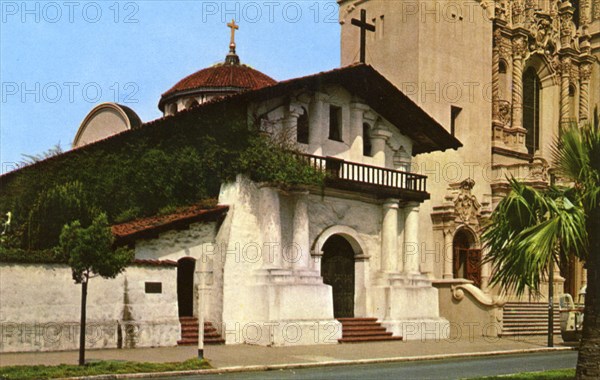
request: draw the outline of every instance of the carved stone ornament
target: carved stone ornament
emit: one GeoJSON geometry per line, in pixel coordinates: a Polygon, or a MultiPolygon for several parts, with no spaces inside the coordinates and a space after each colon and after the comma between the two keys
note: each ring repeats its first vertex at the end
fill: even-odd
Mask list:
{"type": "Polygon", "coordinates": [[[579,68],[577,65],[573,64],[572,63],[570,70],[570,82],[573,84],[578,82],[579,76],[579,68]]]}
{"type": "Polygon", "coordinates": [[[550,166],[546,160],[540,156],[535,156],[532,163],[530,171],[530,176],[532,180],[539,180],[545,182],[547,182],[549,178],[549,170],[550,166]]]}
{"type": "Polygon", "coordinates": [[[584,81],[589,81],[591,77],[592,67],[592,65],[590,64],[583,64],[580,66],[579,73],[579,74],[581,81],[586,82],[584,81]]]}
{"type": "Polygon", "coordinates": [[[475,184],[475,181],[469,178],[460,183],[460,191],[454,202],[456,214],[458,215],[463,222],[468,223],[472,218],[476,217],[481,205],[477,200],[476,196],[471,193],[472,190],[475,184]]]}
{"type": "Polygon", "coordinates": [[[513,56],[516,58],[524,58],[525,55],[527,51],[527,46],[525,37],[519,36],[520,37],[513,38],[512,43],[513,52],[513,56]]]}
{"type": "Polygon", "coordinates": [[[563,57],[562,57],[560,61],[560,70],[561,74],[563,74],[570,75],[571,71],[571,58],[567,56],[563,57]]]}
{"type": "Polygon", "coordinates": [[[501,20],[506,21],[508,16],[508,9],[507,0],[498,0],[496,1],[495,10],[495,14],[497,18],[501,20]]]}
{"type": "Polygon", "coordinates": [[[498,112],[498,117],[499,121],[501,121],[504,126],[510,126],[511,122],[511,111],[512,113],[510,102],[506,101],[499,101],[498,112]]]}
{"type": "Polygon", "coordinates": [[[524,14],[523,16],[524,11],[524,7],[521,0],[515,0],[512,4],[512,21],[513,25],[517,25],[522,23],[523,22],[524,14]]]}

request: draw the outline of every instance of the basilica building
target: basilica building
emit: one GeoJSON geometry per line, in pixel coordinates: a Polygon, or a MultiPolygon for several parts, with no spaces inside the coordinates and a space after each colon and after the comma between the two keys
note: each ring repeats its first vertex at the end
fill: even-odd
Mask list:
{"type": "MultiPolygon", "coordinates": [[[[421,206],[420,230],[422,257],[421,268],[440,290],[440,304],[456,310],[444,314],[453,321],[461,321],[463,298],[470,300],[481,309],[497,310],[492,313],[502,327],[498,333],[508,335],[514,332],[506,323],[502,325],[502,301],[515,301],[520,303],[504,305],[504,310],[528,308],[533,313],[543,299],[530,296],[518,299],[509,293],[498,299],[500,291],[489,287],[490,265],[481,263],[486,254],[480,242],[481,227],[492,210],[509,190],[508,178],[512,177],[538,188],[547,187],[553,179],[551,148],[562,128],[571,124],[590,123],[598,125],[600,102],[600,4],[591,0],[509,0],[388,2],[375,0],[360,1],[340,0],[340,21],[342,25],[342,66],[354,62],[358,54],[358,32],[351,22],[364,9],[376,31],[368,35],[367,63],[380,72],[443,125],[465,145],[456,151],[423,155],[415,158],[414,171],[428,175],[431,198],[421,206]]],[[[575,296],[585,283],[585,271],[580,263],[570,263],[556,269],[553,280],[558,293],[567,292],[575,296]]],[[[544,333],[545,327],[536,328],[525,325],[518,326],[519,332],[544,333]]],[[[530,316],[524,309],[521,321],[530,316]]]]}

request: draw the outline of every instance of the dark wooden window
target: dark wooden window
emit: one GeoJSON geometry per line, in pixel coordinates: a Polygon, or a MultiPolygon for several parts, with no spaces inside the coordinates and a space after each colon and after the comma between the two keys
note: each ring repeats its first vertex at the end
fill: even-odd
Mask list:
{"type": "Polygon", "coordinates": [[[162,283],[160,282],[145,282],[145,293],[150,294],[161,294],[162,292],[162,283]]]}
{"type": "Polygon", "coordinates": [[[458,117],[462,110],[462,108],[454,106],[451,106],[451,132],[452,136],[455,136],[457,121],[458,117]]]}
{"type": "Polygon", "coordinates": [[[337,106],[330,106],[329,121],[329,139],[337,141],[342,141],[342,108],[337,106]]]}
{"type": "Polygon", "coordinates": [[[372,146],[370,136],[370,128],[369,124],[365,123],[363,125],[363,155],[366,156],[371,157],[372,155],[372,146]]]}
{"type": "Polygon", "coordinates": [[[298,117],[297,124],[297,143],[309,144],[309,116],[307,111],[303,106],[303,113],[298,117]]]}
{"type": "Polygon", "coordinates": [[[525,72],[523,76],[523,127],[527,130],[526,141],[526,146],[530,154],[534,154],[539,147],[539,133],[540,123],[539,119],[540,111],[540,89],[541,87],[539,79],[534,69],[530,67],[525,72]]]}

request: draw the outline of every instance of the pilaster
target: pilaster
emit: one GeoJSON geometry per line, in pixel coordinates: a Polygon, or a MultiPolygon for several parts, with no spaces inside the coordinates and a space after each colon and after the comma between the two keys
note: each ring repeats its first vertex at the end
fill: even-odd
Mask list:
{"type": "Polygon", "coordinates": [[[321,93],[315,93],[309,106],[309,153],[315,155],[322,155],[322,143],[326,137],[323,135],[327,132],[325,116],[325,102],[328,98],[327,96],[321,93]]]}
{"type": "Polygon", "coordinates": [[[398,264],[397,265],[398,239],[398,199],[387,199],[383,206],[382,246],[381,251],[381,270],[385,273],[393,273],[397,272],[398,264]]]}
{"type": "Polygon", "coordinates": [[[420,260],[420,244],[418,230],[419,232],[419,204],[415,202],[410,202],[405,208],[405,239],[403,252],[404,272],[409,275],[416,275],[420,274],[419,266],[420,260]]]}
{"type": "Polygon", "coordinates": [[[386,159],[385,152],[386,143],[392,135],[392,133],[383,129],[376,129],[371,133],[372,151],[374,164],[378,166],[385,167],[386,163],[386,159]]]}
{"type": "Polygon", "coordinates": [[[350,137],[352,142],[350,152],[350,159],[355,162],[361,162],[363,155],[363,147],[364,139],[370,136],[363,136],[364,113],[370,108],[366,105],[358,102],[354,102],[350,104],[351,119],[350,122],[350,137]]]}
{"type": "Polygon", "coordinates": [[[443,230],[444,240],[444,254],[443,261],[444,259],[443,274],[443,279],[452,279],[453,277],[453,229],[448,229],[443,230]]]}
{"type": "Polygon", "coordinates": [[[300,256],[293,261],[293,270],[310,270],[310,257],[309,222],[307,199],[308,192],[306,193],[297,193],[293,221],[293,246],[297,249],[300,256]]]}

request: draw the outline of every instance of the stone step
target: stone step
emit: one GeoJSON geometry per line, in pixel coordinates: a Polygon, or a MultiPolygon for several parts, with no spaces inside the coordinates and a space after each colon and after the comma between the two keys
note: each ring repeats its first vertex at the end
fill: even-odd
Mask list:
{"type": "Polygon", "coordinates": [[[365,331],[347,331],[343,332],[342,336],[343,338],[357,336],[372,336],[370,337],[379,336],[392,336],[393,334],[392,332],[382,331],[372,331],[369,330],[365,331]]]}
{"type": "MultiPolygon", "coordinates": [[[[502,333],[512,332],[515,333],[519,333],[538,332],[547,333],[547,327],[543,327],[545,328],[517,328],[503,329],[502,333]]],[[[555,329],[552,331],[560,333],[560,329],[555,329]]]]}
{"type": "Polygon", "coordinates": [[[369,326],[358,326],[360,325],[352,326],[342,326],[342,330],[343,332],[350,331],[386,331],[385,327],[382,326],[378,324],[379,325],[369,326]]]}
{"type": "Polygon", "coordinates": [[[338,340],[341,343],[357,343],[378,341],[401,341],[403,337],[387,336],[371,336],[367,337],[354,337],[342,338],[338,340]]]}
{"type": "MultiPolygon", "coordinates": [[[[530,328],[528,329],[535,328],[540,328],[547,329],[548,325],[545,323],[530,323],[526,324],[504,324],[503,327],[504,330],[519,328],[523,329],[526,328],[530,328]]],[[[560,325],[558,324],[554,324],[554,329],[560,329],[560,325]]]]}
{"type": "MultiPolygon", "coordinates": [[[[509,302],[504,305],[503,312],[503,327],[500,336],[535,335],[543,335],[547,334],[548,324],[548,304],[543,302],[509,302]]],[[[558,305],[554,305],[553,324],[553,329],[555,333],[560,333],[560,314],[558,305]]]]}
{"type": "MultiPolygon", "coordinates": [[[[509,336],[547,336],[548,332],[545,330],[528,330],[524,331],[504,331],[498,334],[500,337],[509,336]]],[[[554,336],[560,337],[561,335],[560,331],[554,330],[553,333],[554,336]]]]}
{"type": "Polygon", "coordinates": [[[367,321],[349,321],[347,322],[342,322],[342,326],[377,326],[381,325],[377,322],[367,321]]]}
{"type": "Polygon", "coordinates": [[[338,340],[341,343],[354,343],[380,341],[395,341],[402,340],[402,337],[394,337],[393,333],[389,332],[378,322],[376,318],[340,318],[338,319],[342,324],[342,338],[338,340]]]}
{"type": "Polygon", "coordinates": [[[377,322],[377,318],[338,318],[336,319],[342,323],[351,322],[377,322]]]}
{"type": "MultiPolygon", "coordinates": [[[[186,346],[198,344],[199,330],[198,319],[194,317],[180,317],[182,339],[178,341],[178,345],[186,346]]],[[[204,338],[203,340],[204,344],[224,344],[225,342],[212,324],[211,322],[204,322],[204,338]]]]}
{"type": "MultiPolygon", "coordinates": [[[[548,314],[548,310],[547,309],[535,310],[506,310],[505,308],[504,313],[507,314],[512,314],[516,315],[523,314],[548,314]]],[[[557,309],[555,309],[554,314],[558,314],[561,312],[557,309]]]]}

